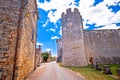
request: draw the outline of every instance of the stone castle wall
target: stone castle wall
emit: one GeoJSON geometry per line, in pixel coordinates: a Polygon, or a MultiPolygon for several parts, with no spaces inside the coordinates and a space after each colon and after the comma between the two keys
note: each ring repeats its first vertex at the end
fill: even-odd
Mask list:
{"type": "MultiPolygon", "coordinates": [[[[77,9],[74,9],[74,13],[73,11],[72,13],[70,9],[68,9],[65,15],[63,12],[62,17],[62,37],[63,35],[62,43],[63,53],[62,57],[62,61],[63,65],[68,66],[83,66],[87,65],[87,63],[91,64],[96,64],[96,62],[100,63],[101,64],[120,64],[120,29],[116,30],[111,29],[107,30],[95,30],[91,31],[87,30],[83,30],[82,19],[81,15],[80,14],[77,9]],[[86,60],[87,58],[87,62],[86,60]]],[[[58,50],[61,48],[57,47],[59,48],[58,50]]]]}
{"type": "Polygon", "coordinates": [[[23,80],[34,68],[35,51],[36,33],[36,28],[37,14],[35,14],[31,13],[35,10],[36,10],[36,1],[34,0],[1,0],[0,3],[0,76],[2,76],[0,80],[23,80]],[[30,14],[25,14],[28,13],[29,13],[30,11],[30,14]],[[34,34],[34,38],[33,36],[34,34]]]}
{"type": "Polygon", "coordinates": [[[63,65],[68,66],[75,66],[77,67],[82,66],[86,66],[87,64],[87,63],[84,47],[84,39],[83,32],[82,27],[83,29],[82,20],[82,19],[78,10],[75,8],[73,13],[71,10],[72,9],[67,9],[67,11],[65,15],[63,12],[62,17],[62,32],[63,40],[62,38],[63,45],[62,43],[63,47],[63,54],[62,61],[63,65]]]}
{"type": "Polygon", "coordinates": [[[1,78],[0,76],[1,79],[0,80],[12,80],[13,73],[14,61],[15,53],[16,45],[18,30],[18,25],[20,10],[20,1],[12,0],[0,0],[0,74],[1,78]]]}
{"type": "Polygon", "coordinates": [[[120,30],[96,30],[92,31],[84,31],[84,37],[85,45],[85,49],[87,56],[88,62],[91,56],[93,59],[93,63],[95,64],[97,62],[101,64],[110,64],[114,63],[118,64],[119,63],[120,65],[120,40],[119,42],[120,38],[120,30]]]}
{"type": "Polygon", "coordinates": [[[37,18],[37,14],[36,10],[37,12],[36,1],[34,0],[28,0],[28,1],[24,7],[22,13],[21,17],[22,17],[20,24],[21,24],[20,27],[21,27],[20,31],[19,35],[20,34],[18,45],[18,47],[17,52],[18,52],[16,64],[16,69],[17,67],[16,72],[15,79],[18,80],[23,80],[29,73],[30,75],[30,72],[34,70],[35,66],[35,57],[36,41],[36,24],[38,17],[37,18]]]}
{"type": "Polygon", "coordinates": [[[57,42],[57,54],[58,52],[57,62],[62,62],[62,53],[63,55],[62,46],[62,39],[59,39],[55,42],[57,42]]]}

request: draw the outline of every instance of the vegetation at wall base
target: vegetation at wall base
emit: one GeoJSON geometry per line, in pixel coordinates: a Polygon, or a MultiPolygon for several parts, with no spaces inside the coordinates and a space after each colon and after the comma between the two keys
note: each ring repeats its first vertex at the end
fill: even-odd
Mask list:
{"type": "Polygon", "coordinates": [[[110,63],[111,70],[114,76],[118,76],[117,75],[116,69],[119,68],[120,68],[120,64],[115,64],[117,65],[111,64],[110,63]]]}
{"type": "MultiPolygon", "coordinates": [[[[62,66],[64,67],[72,70],[73,71],[78,73],[79,71],[79,74],[83,76],[88,80],[115,80],[117,79],[113,78],[109,75],[103,74],[103,72],[101,71],[96,70],[95,68],[91,68],[90,64],[89,66],[83,67],[78,67],[80,68],[76,67],[70,67],[62,66]]],[[[111,70],[114,76],[117,76],[116,70],[119,66],[120,68],[120,65],[109,65],[111,66],[111,70]]],[[[60,66],[61,66],[61,65],[60,64],[60,66]]]]}

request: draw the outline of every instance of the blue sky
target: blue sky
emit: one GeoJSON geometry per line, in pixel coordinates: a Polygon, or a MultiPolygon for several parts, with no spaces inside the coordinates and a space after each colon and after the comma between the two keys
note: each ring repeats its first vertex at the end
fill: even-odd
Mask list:
{"type": "Polygon", "coordinates": [[[83,20],[83,25],[85,30],[93,30],[110,29],[116,29],[120,28],[120,1],[118,0],[37,0],[37,4],[39,13],[38,27],[37,32],[37,45],[42,45],[42,51],[47,51],[51,50],[52,51],[52,55],[55,56],[57,55],[57,48],[56,39],[62,38],[61,17],[62,12],[65,12],[67,8],[72,8],[72,11],[74,8],[78,8],[82,16],[83,20]]]}

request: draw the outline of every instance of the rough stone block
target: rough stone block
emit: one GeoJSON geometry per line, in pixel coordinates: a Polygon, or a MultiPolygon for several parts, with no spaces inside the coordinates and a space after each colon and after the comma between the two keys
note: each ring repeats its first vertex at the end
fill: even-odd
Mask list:
{"type": "Polygon", "coordinates": [[[111,74],[112,76],[112,73],[109,65],[103,65],[103,73],[107,74],[111,74]]]}

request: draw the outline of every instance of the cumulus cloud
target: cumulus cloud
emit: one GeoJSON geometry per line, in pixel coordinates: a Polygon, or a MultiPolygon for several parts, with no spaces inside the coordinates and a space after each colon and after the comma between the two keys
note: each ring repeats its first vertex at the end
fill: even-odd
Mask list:
{"type": "Polygon", "coordinates": [[[79,9],[84,20],[84,24],[88,23],[89,24],[94,24],[95,22],[96,26],[100,26],[105,25],[105,26],[101,28],[103,29],[112,29],[110,28],[114,29],[118,28],[115,24],[113,27],[113,23],[120,23],[120,18],[117,17],[120,17],[120,12],[119,10],[116,14],[109,9],[108,8],[106,5],[110,6],[111,5],[115,5],[120,1],[118,0],[105,0],[97,5],[95,6],[93,6],[94,0],[81,0],[80,3],[79,9]],[[89,5],[86,5],[87,4],[89,5]]]}
{"type": "Polygon", "coordinates": [[[119,29],[120,27],[116,27],[116,25],[114,24],[109,24],[111,25],[107,25],[105,26],[100,28],[96,28],[95,30],[99,30],[106,29],[119,29]]]}
{"type": "Polygon", "coordinates": [[[49,21],[49,19],[46,20],[48,21],[44,22],[46,23],[41,26],[46,27],[49,21]]]}
{"type": "Polygon", "coordinates": [[[51,28],[50,27],[50,31],[56,32],[55,31],[55,29],[51,28]]]}
{"type": "Polygon", "coordinates": [[[42,46],[44,44],[37,42],[36,44],[37,46],[40,45],[42,46]]]}
{"type": "Polygon", "coordinates": [[[59,39],[59,37],[55,36],[51,37],[52,40],[59,39]]]}
{"type": "Polygon", "coordinates": [[[37,1],[38,8],[40,8],[46,11],[49,11],[48,16],[48,17],[50,20],[50,22],[52,22],[56,23],[61,17],[62,12],[64,12],[67,10],[65,9],[72,8],[78,8],[82,16],[82,17],[84,20],[83,22],[84,28],[88,28],[90,26],[86,26],[86,24],[97,24],[94,26],[103,26],[104,24],[104,29],[108,29],[112,28],[114,29],[119,28],[114,24],[112,23],[120,23],[120,10],[116,13],[112,12],[112,10],[107,8],[109,7],[108,6],[114,5],[118,5],[119,0],[105,0],[102,2],[101,2],[95,6],[93,5],[95,2],[95,0],[80,0],[79,5],[79,6],[74,5],[76,4],[74,0],[52,0],[49,2],[46,1],[43,3],[38,2],[38,0],[37,1]],[[52,10],[55,9],[55,11],[52,10]],[[58,3],[60,4],[57,4],[58,3]]]}
{"type": "Polygon", "coordinates": [[[56,22],[57,20],[61,18],[62,11],[63,12],[67,11],[65,10],[67,9],[71,7],[71,8],[75,8],[76,7],[75,4],[74,0],[52,0],[49,2],[45,1],[44,3],[41,3],[37,0],[38,9],[39,8],[40,8],[46,11],[49,11],[48,16],[51,22],[57,23],[56,22]],[[53,12],[52,10],[55,9],[57,10],[53,12]],[[57,5],[57,3],[58,3],[58,4],[57,5]]]}
{"type": "Polygon", "coordinates": [[[45,50],[48,52],[52,51],[52,49],[48,48],[45,50]]]}

